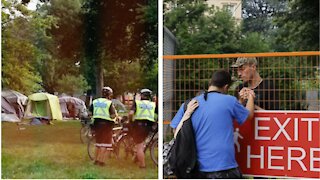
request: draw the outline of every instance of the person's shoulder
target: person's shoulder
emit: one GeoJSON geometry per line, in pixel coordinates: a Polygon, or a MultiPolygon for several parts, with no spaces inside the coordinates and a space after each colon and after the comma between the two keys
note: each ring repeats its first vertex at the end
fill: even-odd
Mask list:
{"type": "Polygon", "coordinates": [[[191,98],[191,100],[194,99],[198,100],[198,101],[202,99],[203,99],[204,94],[199,94],[201,95],[196,96],[193,98],[191,98]]]}
{"type": "Polygon", "coordinates": [[[231,101],[237,101],[237,98],[234,96],[227,94],[222,94],[226,97],[225,98],[231,101]]]}
{"type": "Polygon", "coordinates": [[[272,87],[274,85],[275,81],[272,79],[263,79],[262,83],[261,83],[263,87],[268,88],[268,87],[272,87]]]}

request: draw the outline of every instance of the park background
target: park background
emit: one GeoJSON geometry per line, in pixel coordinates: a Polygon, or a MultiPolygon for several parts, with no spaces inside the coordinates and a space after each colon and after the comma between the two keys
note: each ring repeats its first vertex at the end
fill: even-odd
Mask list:
{"type": "MultiPolygon", "coordinates": [[[[1,37],[2,89],[18,94],[18,92],[28,97],[35,93],[43,92],[53,94],[58,96],[63,95],[82,98],[88,107],[92,99],[101,95],[102,86],[109,86],[113,89],[114,97],[122,102],[127,95],[131,95],[131,102],[125,104],[127,111],[132,103],[132,96],[141,89],[150,88],[156,96],[158,89],[158,1],[154,0],[117,1],[89,0],[1,0],[2,7],[1,18],[2,32],[1,37]]],[[[24,178],[50,179],[55,178],[69,179],[80,178],[158,178],[158,169],[147,156],[147,166],[146,170],[141,170],[130,160],[121,160],[111,159],[104,168],[97,167],[89,160],[86,150],[86,145],[80,142],[80,134],[81,122],[72,118],[75,116],[67,117],[68,121],[52,121],[52,125],[29,126],[30,119],[26,119],[22,116],[19,123],[2,122],[2,160],[1,177],[5,179],[24,178]]],[[[123,112],[119,115],[126,115],[128,112],[123,112]]]]}

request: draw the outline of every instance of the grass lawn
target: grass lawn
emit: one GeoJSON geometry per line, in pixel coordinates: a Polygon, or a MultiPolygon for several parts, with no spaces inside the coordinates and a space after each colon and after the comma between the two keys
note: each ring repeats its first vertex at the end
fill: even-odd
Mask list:
{"type": "Polygon", "coordinates": [[[1,178],[6,179],[29,179],[33,178],[42,179],[103,179],[111,178],[132,179],[143,178],[154,179],[158,179],[158,168],[153,164],[148,151],[146,159],[147,169],[140,169],[135,163],[130,160],[118,160],[114,158],[109,159],[105,167],[100,167],[93,165],[87,154],[86,145],[80,142],[79,133],[81,125],[79,121],[67,121],[59,122],[55,121],[54,125],[22,126],[12,123],[2,122],[2,173],[1,178]]]}

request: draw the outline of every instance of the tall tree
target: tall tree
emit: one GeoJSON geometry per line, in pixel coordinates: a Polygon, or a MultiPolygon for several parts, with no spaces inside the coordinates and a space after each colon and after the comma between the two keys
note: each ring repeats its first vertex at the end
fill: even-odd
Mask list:
{"type": "MultiPolygon", "coordinates": [[[[58,80],[63,79],[67,76],[74,76],[74,78],[78,77],[80,74],[79,68],[75,64],[79,62],[83,55],[82,40],[82,32],[81,5],[80,1],[66,0],[52,0],[50,1],[45,1],[42,6],[39,6],[36,12],[43,17],[54,17],[55,23],[46,32],[50,38],[49,40],[43,41],[38,40],[38,46],[43,52],[47,53],[47,56],[38,57],[37,63],[35,66],[42,76],[44,89],[51,93],[52,93],[64,88],[58,87],[63,84],[58,84],[58,80]]],[[[65,86],[68,86],[69,82],[65,82],[65,86]]]]}
{"type": "MultiPolygon", "coordinates": [[[[261,44],[257,49],[253,49],[247,52],[259,52],[259,50],[266,50],[261,52],[276,51],[276,45],[274,41],[277,31],[277,27],[274,21],[277,16],[287,11],[288,7],[288,0],[243,0],[242,3],[242,15],[243,19],[242,24],[242,33],[246,38],[251,36],[250,40],[258,40],[251,43],[254,44],[261,42],[265,43],[265,45],[261,44]],[[263,46],[268,47],[268,49],[262,48],[263,46]],[[256,37],[253,39],[251,38],[256,37]]],[[[249,49],[245,47],[241,46],[247,49],[249,49]]]]}
{"type": "Polygon", "coordinates": [[[140,57],[142,52],[141,47],[145,40],[145,25],[137,21],[137,17],[139,14],[138,9],[140,5],[145,5],[145,0],[138,0],[129,3],[120,1],[104,1],[86,0],[83,6],[84,11],[86,28],[85,33],[86,62],[89,66],[86,70],[86,78],[95,77],[88,83],[95,89],[93,89],[97,94],[101,94],[101,90],[103,83],[103,73],[102,64],[111,64],[115,61],[133,61],[140,57]]]}
{"type": "Polygon", "coordinates": [[[36,68],[33,67],[38,57],[46,56],[38,46],[39,41],[45,41],[49,38],[46,33],[47,29],[51,26],[54,21],[52,17],[43,18],[38,14],[27,9],[24,4],[19,1],[10,1],[2,0],[2,77],[2,87],[13,89],[28,94],[41,90],[42,79],[39,75],[36,68]]]}
{"type": "Polygon", "coordinates": [[[57,18],[57,24],[50,29],[50,34],[55,42],[55,46],[56,56],[60,58],[69,60],[71,64],[78,62],[80,57],[83,55],[83,19],[81,5],[82,0],[51,0],[47,5],[47,14],[53,16],[57,18]]]}
{"type": "Polygon", "coordinates": [[[276,40],[277,50],[282,51],[302,51],[319,50],[319,0],[294,0],[289,3],[289,7],[288,11],[284,12],[276,18],[276,23],[278,34],[277,32],[276,40]]]}
{"type": "Polygon", "coordinates": [[[278,14],[280,14],[286,11],[287,7],[287,0],[243,0],[242,3],[243,28],[243,32],[247,33],[250,32],[255,32],[261,34],[270,35],[270,34],[275,27],[273,23],[273,18],[278,14]]]}
{"type": "Polygon", "coordinates": [[[175,4],[165,13],[164,23],[175,35],[178,41],[179,45],[178,53],[182,54],[225,53],[237,52],[239,48],[237,43],[238,31],[235,21],[230,14],[230,13],[224,10],[220,11],[212,7],[208,7],[204,1],[168,1],[167,3],[175,4]]]}
{"type": "Polygon", "coordinates": [[[255,32],[249,32],[247,33],[242,33],[242,35],[240,39],[239,40],[240,47],[239,48],[239,52],[248,53],[268,52],[272,50],[271,49],[270,43],[261,33],[255,32]]]}
{"type": "Polygon", "coordinates": [[[143,80],[143,87],[151,89],[153,92],[157,92],[158,86],[158,1],[154,0],[148,0],[146,5],[142,6],[137,10],[142,14],[138,16],[138,20],[145,25],[145,32],[144,32],[146,37],[142,47],[142,54],[139,60],[140,68],[145,75],[141,77],[143,80]]]}
{"type": "MultiPolygon", "coordinates": [[[[154,40],[157,33],[153,31],[157,27],[154,18],[147,19],[146,13],[154,12],[156,5],[156,1],[135,0],[127,1],[102,1],[86,0],[83,6],[86,29],[85,34],[85,57],[87,67],[84,71],[86,72],[86,78],[90,79],[89,84],[94,87],[93,92],[99,94],[101,90],[101,86],[105,83],[109,85],[110,79],[103,79],[105,76],[103,69],[103,63],[110,66],[117,61],[124,61],[128,63],[130,62],[139,60],[144,67],[154,66],[157,49],[157,44],[154,40]],[[148,31],[152,30],[152,36],[148,31]],[[151,8],[145,7],[150,4],[151,8]]],[[[153,17],[157,17],[157,14],[153,14],[153,17]]]]}
{"type": "Polygon", "coordinates": [[[136,92],[137,89],[141,89],[141,88],[144,84],[143,80],[146,75],[141,69],[139,62],[135,61],[134,61],[130,63],[123,61],[115,61],[114,63],[110,64],[104,64],[104,71],[105,69],[104,78],[109,81],[105,81],[105,83],[113,88],[115,96],[123,94],[125,92],[136,92]]]}

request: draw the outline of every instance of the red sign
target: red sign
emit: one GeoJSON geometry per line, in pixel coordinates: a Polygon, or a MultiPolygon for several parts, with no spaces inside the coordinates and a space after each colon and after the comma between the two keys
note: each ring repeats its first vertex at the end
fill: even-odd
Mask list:
{"type": "Polygon", "coordinates": [[[255,113],[255,118],[246,122],[240,126],[235,126],[234,138],[235,144],[235,149],[237,161],[241,170],[245,175],[275,177],[293,177],[316,178],[320,178],[320,111],[314,111],[310,112],[306,111],[260,111],[255,113]]]}

